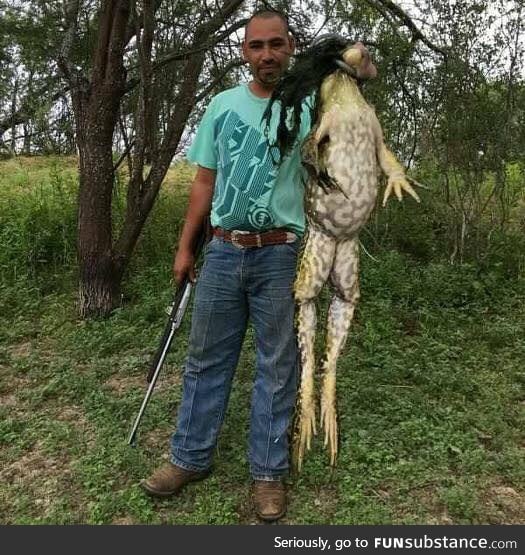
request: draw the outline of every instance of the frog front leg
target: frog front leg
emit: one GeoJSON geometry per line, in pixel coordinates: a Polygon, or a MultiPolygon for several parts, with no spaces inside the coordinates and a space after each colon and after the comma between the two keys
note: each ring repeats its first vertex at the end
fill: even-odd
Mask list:
{"type": "Polygon", "coordinates": [[[312,437],[316,434],[314,384],[315,362],[314,348],[317,317],[316,313],[315,300],[328,277],[330,272],[335,251],[335,239],[315,227],[310,226],[304,250],[301,256],[299,268],[294,287],[294,293],[297,304],[297,334],[301,365],[301,378],[295,427],[294,448],[296,463],[300,471],[305,451],[310,449],[312,437]]]}
{"type": "Polygon", "coordinates": [[[301,149],[301,156],[303,165],[306,169],[312,181],[316,183],[327,193],[333,190],[341,190],[339,185],[328,173],[323,155],[323,151],[330,138],[330,131],[336,120],[333,110],[323,114],[320,119],[319,124],[312,129],[303,142],[301,149]]]}
{"type": "Polygon", "coordinates": [[[384,206],[393,191],[400,202],[403,196],[401,191],[405,191],[413,197],[418,202],[420,202],[419,197],[406,179],[404,170],[391,151],[386,146],[382,140],[378,147],[378,160],[382,170],[387,175],[388,179],[383,199],[382,205],[384,206]]]}

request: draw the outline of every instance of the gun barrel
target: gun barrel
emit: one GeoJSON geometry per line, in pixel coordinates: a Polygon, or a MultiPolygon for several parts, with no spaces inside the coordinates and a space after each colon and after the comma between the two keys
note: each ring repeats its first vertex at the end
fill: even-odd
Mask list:
{"type": "Polygon", "coordinates": [[[182,293],[181,300],[178,307],[173,307],[176,312],[174,318],[170,318],[171,324],[169,331],[164,341],[162,342],[161,347],[156,357],[156,363],[150,374],[152,374],[146,393],[132,429],[128,442],[129,446],[134,443],[137,430],[156,383],[159,374],[170,347],[173,338],[177,330],[180,326],[191,295],[192,283],[188,281],[185,285],[182,293]]]}

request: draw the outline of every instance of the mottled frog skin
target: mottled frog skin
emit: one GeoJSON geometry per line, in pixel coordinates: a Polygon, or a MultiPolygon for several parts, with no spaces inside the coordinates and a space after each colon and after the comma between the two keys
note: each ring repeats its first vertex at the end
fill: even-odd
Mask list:
{"type": "MultiPolygon", "coordinates": [[[[331,465],[335,464],[337,452],[336,381],[336,362],[345,344],[359,294],[359,250],[358,233],[367,221],[375,205],[378,189],[378,174],[381,169],[389,178],[383,204],[393,190],[400,200],[403,189],[418,200],[417,196],[406,180],[403,168],[384,144],[382,130],[375,113],[362,96],[353,77],[341,69],[326,78],[320,88],[321,108],[317,122],[302,146],[303,163],[311,171],[306,187],[306,212],[308,229],[294,288],[295,296],[298,305],[297,320],[298,343],[301,357],[301,378],[296,425],[295,451],[296,463],[301,468],[305,450],[310,449],[312,437],[316,432],[314,381],[315,362],[314,347],[317,322],[315,300],[324,284],[330,280],[334,292],[329,309],[327,324],[325,353],[321,363],[322,379],[320,420],[325,435],[324,444],[328,446],[331,465]],[[319,186],[319,176],[323,171],[327,173],[333,185],[328,192],[319,186]]],[[[352,58],[353,53],[344,60],[359,64],[359,56],[352,58]]]]}

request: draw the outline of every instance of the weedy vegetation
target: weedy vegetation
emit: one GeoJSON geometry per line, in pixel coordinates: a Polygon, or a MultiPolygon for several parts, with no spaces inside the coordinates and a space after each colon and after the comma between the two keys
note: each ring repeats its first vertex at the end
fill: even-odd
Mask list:
{"type": "MultiPolygon", "coordinates": [[[[187,344],[189,315],[175,342],[142,425],[135,449],[126,444],[130,427],[144,395],[146,370],[160,338],[172,292],[171,263],[184,212],[193,170],[183,164],[172,169],[143,235],[128,275],[120,307],[106,320],[79,321],[75,310],[76,280],[75,247],[77,176],[75,158],[14,158],[0,163],[0,521],[4,524],[130,524],[135,523],[230,524],[254,522],[248,493],[250,481],[246,458],[249,404],[254,362],[254,338],[249,332],[243,351],[210,479],[187,488],[178,498],[153,501],[138,488],[138,482],[167,458],[169,438],[181,394],[181,373],[187,344]]],[[[524,523],[525,506],[524,419],[525,302],[523,196],[515,201],[513,225],[493,230],[483,244],[465,244],[463,263],[450,263],[443,206],[435,193],[423,191],[422,206],[394,203],[378,213],[361,239],[374,260],[362,253],[361,286],[362,298],[339,368],[338,389],[341,441],[337,467],[331,472],[319,436],[301,474],[290,476],[290,506],[284,523],[305,524],[524,523]]],[[[126,194],[117,182],[113,209],[120,214],[126,194]]],[[[321,313],[326,315],[327,293],[319,300],[321,313]]]]}

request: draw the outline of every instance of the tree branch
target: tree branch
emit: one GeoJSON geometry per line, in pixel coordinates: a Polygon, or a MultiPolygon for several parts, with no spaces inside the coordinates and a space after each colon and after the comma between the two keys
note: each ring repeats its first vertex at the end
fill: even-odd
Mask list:
{"type": "Polygon", "coordinates": [[[128,206],[125,220],[119,237],[114,246],[114,250],[121,258],[129,256],[157,196],[161,185],[174,155],[187,122],[188,117],[195,104],[197,86],[204,62],[206,49],[203,45],[208,44],[210,37],[214,36],[224,23],[237,9],[241,5],[243,0],[227,0],[213,17],[196,28],[193,41],[189,50],[197,52],[189,56],[182,72],[181,86],[175,101],[177,108],[172,116],[150,171],[143,183],[141,189],[141,201],[139,205],[128,206]]]}
{"type": "MultiPolygon", "coordinates": [[[[152,64],[152,71],[154,72],[173,62],[187,60],[190,56],[207,51],[216,45],[221,41],[232,33],[245,25],[248,19],[243,19],[236,22],[218,35],[211,41],[197,47],[186,50],[173,52],[163,57],[152,64]]],[[[126,94],[132,90],[139,84],[140,80],[136,78],[127,82],[126,89],[126,94]]],[[[136,68],[138,66],[132,66],[128,71],[136,68]]]]}
{"type": "Polygon", "coordinates": [[[385,17],[382,7],[387,10],[399,20],[411,31],[413,42],[420,40],[429,48],[433,51],[440,54],[445,58],[449,57],[447,53],[441,46],[436,45],[427,38],[416,25],[410,16],[406,12],[393,2],[390,0],[365,0],[369,5],[381,13],[385,17]]]}
{"type": "MultiPolygon", "coordinates": [[[[22,102],[20,108],[15,113],[10,115],[3,119],[0,119],[0,140],[6,131],[18,125],[26,123],[31,120],[37,110],[42,105],[31,101],[34,99],[46,98],[49,87],[45,86],[32,95],[28,95],[22,102]]],[[[69,87],[65,87],[51,96],[50,101],[54,102],[65,95],[65,93],[69,91],[69,87]]]]}
{"type": "MultiPolygon", "coordinates": [[[[138,19],[138,23],[134,25],[133,22],[129,22],[125,37],[125,44],[127,45],[130,41],[137,33],[137,24],[139,29],[141,28],[143,23],[144,19],[141,15],[138,19]]],[[[153,8],[153,14],[155,14],[162,4],[162,0],[154,0],[153,8]]]]}
{"type": "Polygon", "coordinates": [[[72,46],[76,36],[77,30],[79,7],[80,9],[80,0],[68,0],[66,8],[66,33],[59,53],[57,62],[60,69],[68,81],[70,81],[72,76],[72,69],[70,59],[69,59],[72,46]]]}
{"type": "Polygon", "coordinates": [[[136,36],[140,69],[140,83],[141,83],[136,112],[136,122],[135,147],[133,152],[132,167],[133,168],[128,187],[128,194],[129,202],[133,204],[140,202],[140,192],[143,182],[143,171],[145,159],[148,132],[151,128],[153,114],[151,93],[152,75],[151,58],[154,30],[154,3],[150,0],[142,0],[143,7],[140,22],[136,12],[136,1],[132,0],[132,4],[137,27],[136,36]]]}
{"type": "Polygon", "coordinates": [[[241,67],[244,63],[243,59],[238,58],[230,61],[227,65],[223,67],[220,74],[195,98],[195,104],[199,103],[200,101],[204,99],[223,78],[233,69],[237,67],[241,67]]]}
{"type": "MultiPolygon", "coordinates": [[[[116,173],[116,172],[125,159],[129,159],[129,154],[131,149],[134,145],[134,141],[131,141],[131,143],[127,144],[124,151],[116,162],[113,167],[113,172],[116,173]]],[[[129,165],[128,168],[129,170],[129,165]]]]}

